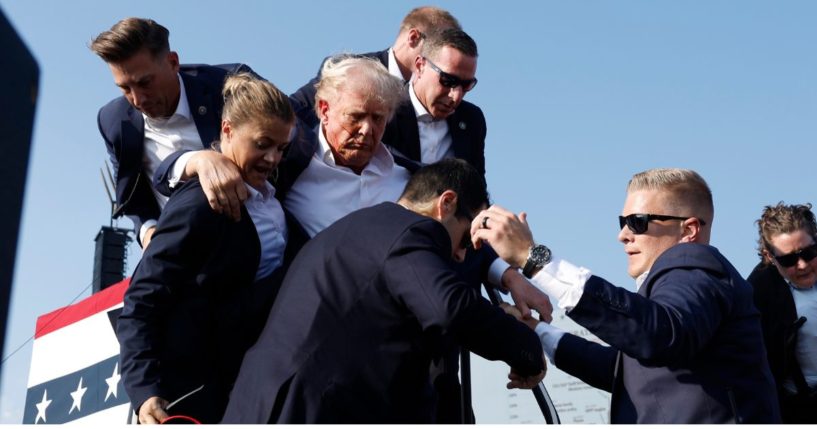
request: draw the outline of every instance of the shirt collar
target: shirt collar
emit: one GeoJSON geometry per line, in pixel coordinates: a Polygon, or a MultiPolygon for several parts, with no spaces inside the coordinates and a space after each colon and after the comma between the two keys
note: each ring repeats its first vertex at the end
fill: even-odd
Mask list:
{"type": "MultiPolygon", "coordinates": [[[[386,149],[384,144],[380,141],[369,163],[363,170],[380,175],[386,175],[394,168],[394,159],[389,150],[386,149]]],[[[322,162],[332,168],[350,170],[348,167],[337,165],[330,147],[324,135],[323,126],[320,122],[317,131],[319,142],[316,154],[322,162]]]]}
{"type": "Polygon", "coordinates": [[[248,190],[249,195],[249,199],[254,200],[265,202],[274,197],[276,190],[268,181],[264,181],[264,188],[260,191],[245,182],[246,189],[248,190]]]}
{"type": "Polygon", "coordinates": [[[390,74],[398,78],[403,82],[405,82],[404,78],[397,62],[395,54],[393,48],[390,47],[388,50],[388,70],[390,74]]]}
{"type": "Polygon", "coordinates": [[[409,93],[410,99],[416,115],[419,122],[433,122],[434,120],[433,116],[430,114],[420,101],[416,95],[414,90],[413,82],[409,84],[409,93]]]}
{"type": "Polygon", "coordinates": [[[635,279],[636,285],[636,289],[639,290],[646,279],[649,275],[649,271],[646,271],[640,275],[635,279]]]}

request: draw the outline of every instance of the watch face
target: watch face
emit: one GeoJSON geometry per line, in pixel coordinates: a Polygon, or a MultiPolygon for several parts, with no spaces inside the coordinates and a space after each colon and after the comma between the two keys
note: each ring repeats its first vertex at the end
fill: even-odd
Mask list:
{"type": "Polygon", "coordinates": [[[538,265],[543,265],[549,261],[551,252],[546,246],[542,245],[538,245],[533,247],[531,251],[531,259],[535,260],[538,265]]]}

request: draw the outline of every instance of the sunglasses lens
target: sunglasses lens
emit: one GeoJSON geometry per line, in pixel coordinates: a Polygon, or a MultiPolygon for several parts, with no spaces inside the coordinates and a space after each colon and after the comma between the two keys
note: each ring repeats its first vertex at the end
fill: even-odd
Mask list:
{"type": "Polygon", "coordinates": [[[798,260],[802,258],[806,263],[814,259],[817,255],[817,243],[801,250],[797,252],[785,255],[779,256],[775,256],[775,258],[780,265],[787,268],[791,267],[797,264],[798,260]]]}
{"type": "Polygon", "coordinates": [[[796,254],[789,254],[778,257],[775,257],[780,265],[787,268],[793,266],[798,262],[799,256],[796,254]]]}
{"type": "Polygon", "coordinates": [[[451,88],[455,88],[460,85],[460,80],[454,76],[444,73],[440,73],[440,82],[444,87],[451,88]]]}
{"type": "Polygon", "coordinates": [[[812,260],[816,257],[817,257],[817,244],[810,246],[802,250],[801,249],[800,257],[804,259],[804,261],[808,262],[812,260]]]}
{"type": "Polygon", "coordinates": [[[637,214],[632,214],[627,216],[619,216],[620,229],[626,225],[634,234],[644,234],[647,230],[649,220],[647,215],[637,214]]]}

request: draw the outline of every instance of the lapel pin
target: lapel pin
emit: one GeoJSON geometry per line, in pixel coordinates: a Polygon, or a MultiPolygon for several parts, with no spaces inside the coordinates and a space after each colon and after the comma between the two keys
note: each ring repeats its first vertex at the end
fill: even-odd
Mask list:
{"type": "Polygon", "coordinates": [[[201,115],[205,115],[207,113],[207,109],[206,106],[199,106],[198,109],[198,113],[201,115]]]}
{"type": "Polygon", "coordinates": [[[460,121],[458,125],[461,130],[465,130],[466,128],[466,123],[464,121],[460,121]]]}

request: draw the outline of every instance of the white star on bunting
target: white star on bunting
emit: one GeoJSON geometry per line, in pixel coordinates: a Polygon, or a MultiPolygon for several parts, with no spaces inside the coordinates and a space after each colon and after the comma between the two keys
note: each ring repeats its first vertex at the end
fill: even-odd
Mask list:
{"type": "Polygon", "coordinates": [[[41,418],[44,423],[47,423],[46,416],[46,410],[51,403],[53,401],[47,398],[47,388],[43,395],[42,401],[36,404],[36,408],[39,409],[35,419],[35,424],[37,424],[41,418]]]}
{"type": "Polygon", "coordinates": [[[117,399],[117,386],[121,378],[121,376],[118,371],[118,362],[115,366],[113,373],[111,377],[105,379],[106,384],[108,385],[108,389],[104,401],[107,401],[111,394],[117,399]]]}
{"type": "Polygon", "coordinates": [[[81,402],[83,396],[87,390],[87,388],[82,386],[83,378],[81,377],[78,385],[76,390],[70,393],[71,396],[73,400],[73,402],[68,414],[71,414],[75,408],[79,411],[81,411],[81,402]]]}

